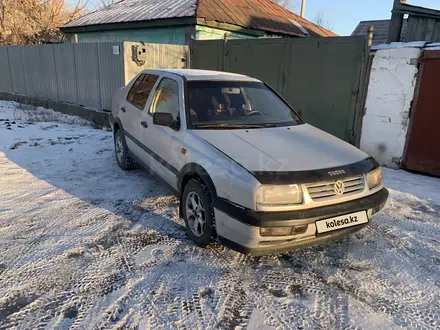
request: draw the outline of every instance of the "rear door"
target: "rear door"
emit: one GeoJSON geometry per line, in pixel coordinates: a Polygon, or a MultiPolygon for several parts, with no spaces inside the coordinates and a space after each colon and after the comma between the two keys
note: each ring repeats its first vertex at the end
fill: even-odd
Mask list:
{"type": "Polygon", "coordinates": [[[148,154],[144,149],[142,145],[144,127],[142,125],[142,119],[146,111],[145,107],[150,96],[152,90],[158,80],[158,76],[150,74],[141,74],[132,86],[127,95],[127,97],[120,109],[122,123],[126,137],[127,144],[130,151],[143,161],[147,162],[149,158],[148,154]]]}

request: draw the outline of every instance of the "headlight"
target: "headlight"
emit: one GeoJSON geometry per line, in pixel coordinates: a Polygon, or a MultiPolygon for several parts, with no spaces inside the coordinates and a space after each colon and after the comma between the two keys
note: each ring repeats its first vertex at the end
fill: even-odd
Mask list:
{"type": "Polygon", "coordinates": [[[302,201],[303,197],[301,188],[297,185],[263,185],[258,188],[256,195],[256,200],[257,204],[266,206],[273,205],[280,206],[278,205],[300,204],[302,201]]]}
{"type": "Polygon", "coordinates": [[[369,189],[371,189],[381,184],[382,184],[382,172],[380,168],[378,168],[374,170],[368,173],[367,172],[366,178],[369,189]]]}

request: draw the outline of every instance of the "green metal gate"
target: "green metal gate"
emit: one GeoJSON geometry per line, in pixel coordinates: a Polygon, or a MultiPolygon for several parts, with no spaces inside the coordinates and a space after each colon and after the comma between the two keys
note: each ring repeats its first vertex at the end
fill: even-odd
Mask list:
{"type": "Polygon", "coordinates": [[[203,41],[193,41],[191,45],[191,68],[218,70],[244,74],[258,78],[269,84],[288,100],[291,105],[298,111],[305,121],[355,145],[362,109],[362,104],[364,96],[364,86],[369,48],[365,37],[339,37],[338,38],[280,39],[215,40],[203,41]]]}

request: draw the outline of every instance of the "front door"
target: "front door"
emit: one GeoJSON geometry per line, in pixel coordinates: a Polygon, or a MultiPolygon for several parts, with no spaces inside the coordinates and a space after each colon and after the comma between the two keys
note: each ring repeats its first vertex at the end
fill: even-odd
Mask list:
{"type": "Polygon", "coordinates": [[[149,106],[148,114],[144,120],[147,121],[148,128],[144,130],[144,144],[150,148],[153,158],[150,163],[151,168],[159,175],[170,185],[177,190],[177,177],[178,171],[181,166],[180,162],[183,159],[181,138],[183,129],[176,130],[172,128],[153,124],[153,114],[157,112],[172,113],[174,120],[180,120],[180,118],[184,118],[183,113],[183,102],[182,95],[179,91],[183,90],[183,83],[170,78],[164,77],[159,83],[151,99],[149,106]]]}

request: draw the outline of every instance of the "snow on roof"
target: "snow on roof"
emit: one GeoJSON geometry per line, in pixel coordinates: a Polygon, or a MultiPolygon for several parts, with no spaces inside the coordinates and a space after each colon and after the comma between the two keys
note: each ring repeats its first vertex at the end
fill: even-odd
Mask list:
{"type": "Polygon", "coordinates": [[[440,50],[440,43],[438,42],[434,42],[436,43],[428,43],[425,47],[424,49],[427,50],[440,50]]]}
{"type": "Polygon", "coordinates": [[[376,45],[371,47],[371,50],[375,51],[380,50],[390,49],[403,48],[419,48],[427,50],[439,50],[440,48],[440,42],[428,43],[430,42],[422,41],[414,41],[410,42],[393,42],[389,44],[385,44],[387,43],[376,45]]]}
{"type": "Polygon", "coordinates": [[[429,44],[428,42],[424,41],[415,41],[411,42],[393,42],[389,44],[382,44],[374,46],[370,48],[374,51],[387,49],[406,48],[423,48],[432,47],[430,46],[434,44],[429,44]]]}

